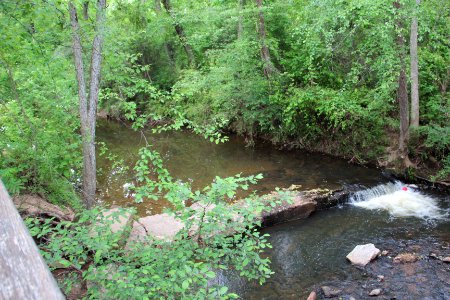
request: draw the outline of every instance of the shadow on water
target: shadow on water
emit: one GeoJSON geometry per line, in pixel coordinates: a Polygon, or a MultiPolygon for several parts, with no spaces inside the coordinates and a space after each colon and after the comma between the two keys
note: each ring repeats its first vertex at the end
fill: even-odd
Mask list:
{"type": "MultiPolygon", "coordinates": [[[[348,164],[345,160],[319,154],[313,154],[301,151],[281,151],[268,144],[258,144],[255,148],[246,147],[243,138],[232,135],[229,142],[217,145],[189,132],[178,131],[159,134],[146,133],[148,140],[161,154],[167,167],[174,178],[186,181],[192,178],[194,189],[200,189],[211,183],[215,176],[226,177],[240,173],[247,175],[262,173],[264,177],[255,188],[261,193],[268,193],[278,187],[288,187],[292,184],[301,185],[304,189],[319,188],[339,188],[343,184],[359,184],[374,185],[383,180],[378,170],[348,164]]],[[[133,205],[137,207],[141,216],[150,213],[159,213],[167,203],[163,201],[143,203],[139,205],[133,204],[133,199],[127,197],[123,186],[128,183],[132,183],[134,179],[133,167],[138,157],[138,150],[145,145],[140,134],[125,126],[115,122],[98,121],[97,138],[99,142],[104,142],[113,154],[124,161],[130,170],[124,173],[119,173],[119,167],[113,168],[113,164],[104,157],[98,157],[98,166],[101,170],[98,176],[99,199],[107,204],[126,206],[133,205]]]]}

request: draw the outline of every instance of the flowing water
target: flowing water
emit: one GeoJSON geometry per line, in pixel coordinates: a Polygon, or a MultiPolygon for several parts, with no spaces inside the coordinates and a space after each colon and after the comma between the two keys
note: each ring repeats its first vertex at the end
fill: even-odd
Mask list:
{"type": "MultiPolygon", "coordinates": [[[[327,156],[299,151],[279,151],[267,144],[247,149],[243,140],[233,135],[228,143],[216,145],[185,131],[159,134],[148,134],[147,138],[162,155],[169,170],[176,179],[192,180],[195,188],[203,188],[216,176],[231,176],[241,172],[245,175],[263,173],[265,177],[256,187],[261,193],[267,193],[277,187],[287,187],[292,184],[301,185],[306,189],[319,187],[338,188],[345,184],[360,184],[371,188],[353,195],[349,204],[315,213],[308,219],[291,222],[264,229],[263,233],[269,233],[273,248],[266,253],[271,259],[275,275],[263,286],[243,280],[231,271],[219,274],[215,282],[227,285],[245,299],[305,299],[309,292],[323,283],[332,282],[344,285],[350,282],[357,282],[364,287],[369,283],[367,272],[350,265],[344,257],[358,244],[373,243],[379,248],[397,252],[412,245],[420,245],[425,256],[428,250],[441,251],[443,255],[450,255],[450,222],[448,217],[449,195],[433,194],[417,190],[400,182],[388,183],[377,170],[351,165],[342,160],[327,156]]],[[[450,271],[427,269],[429,265],[421,265],[420,269],[427,270],[431,279],[414,275],[405,276],[394,270],[403,270],[391,266],[387,258],[379,258],[376,270],[371,271],[393,276],[392,286],[385,284],[383,293],[399,299],[422,299],[421,295],[429,295],[425,299],[450,299],[450,271]]],[[[141,215],[160,212],[166,204],[165,202],[134,204],[132,198],[128,198],[124,185],[133,183],[133,171],[121,172],[120,166],[115,166],[107,159],[100,157],[98,163],[102,170],[99,179],[99,198],[106,203],[124,206],[136,206],[141,215]]],[[[136,161],[138,149],[144,145],[139,134],[118,123],[100,122],[98,129],[98,139],[106,143],[112,154],[124,160],[127,166],[133,166],[136,161]]],[[[356,299],[367,298],[367,292],[362,293],[355,288],[353,292],[356,299]]]]}
{"type": "MultiPolygon", "coordinates": [[[[211,183],[215,176],[226,177],[238,174],[249,175],[261,173],[265,176],[253,190],[257,189],[261,193],[269,193],[277,187],[284,188],[293,184],[300,185],[305,189],[318,188],[340,188],[344,184],[360,184],[372,186],[384,180],[379,171],[375,169],[371,169],[349,164],[344,160],[328,156],[298,151],[281,151],[276,149],[269,144],[258,144],[255,148],[246,147],[243,139],[236,136],[230,136],[230,141],[217,145],[206,140],[202,137],[188,132],[179,131],[156,134],[146,132],[147,139],[162,156],[165,164],[173,177],[185,181],[192,181],[193,188],[200,189],[211,183]]],[[[99,142],[104,142],[109,149],[111,154],[124,161],[129,170],[121,173],[122,166],[114,164],[104,156],[99,157],[97,163],[100,170],[98,177],[99,199],[107,204],[137,207],[140,215],[160,213],[167,203],[163,201],[134,204],[126,188],[130,184],[134,183],[134,175],[133,168],[138,157],[138,150],[145,145],[140,133],[116,122],[99,121],[97,132],[97,138],[99,142]]]]}
{"type": "MultiPolygon", "coordinates": [[[[450,221],[448,215],[450,197],[448,195],[436,194],[425,195],[416,191],[403,191],[404,184],[398,182],[384,184],[368,190],[357,193],[348,204],[316,213],[307,219],[295,221],[264,229],[263,233],[270,233],[270,241],[274,247],[266,253],[272,259],[272,269],[276,274],[262,286],[243,280],[233,272],[221,273],[216,282],[227,285],[245,299],[306,299],[311,290],[329,282],[340,285],[350,282],[367,282],[366,273],[348,263],[345,257],[356,245],[372,243],[379,248],[399,252],[408,245],[431,245],[429,249],[423,249],[424,254],[429,255],[426,251],[444,248],[443,255],[449,255],[450,229],[450,221]],[[412,200],[413,214],[409,209],[404,197],[408,192],[407,200],[412,200]],[[394,204],[385,204],[390,200],[394,204]]],[[[400,274],[396,274],[392,285],[396,285],[397,290],[390,295],[399,299],[450,299],[450,281],[442,283],[434,277],[414,296],[407,289],[409,283],[400,274]],[[416,297],[429,292],[430,298],[416,297]]],[[[376,270],[385,276],[392,266],[383,260],[383,266],[376,270]]],[[[353,295],[357,299],[366,298],[367,294],[358,294],[356,287],[353,295]]],[[[450,271],[445,275],[450,279],[450,271]]]]}

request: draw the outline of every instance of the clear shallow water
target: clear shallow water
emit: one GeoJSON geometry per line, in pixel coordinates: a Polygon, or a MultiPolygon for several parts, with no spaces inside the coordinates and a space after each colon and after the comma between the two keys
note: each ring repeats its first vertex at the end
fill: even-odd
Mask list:
{"type": "MultiPolygon", "coordinates": [[[[174,178],[185,181],[192,179],[194,188],[198,189],[206,186],[213,180],[216,175],[222,177],[232,176],[241,172],[246,175],[262,173],[264,177],[257,186],[252,187],[262,193],[268,193],[278,187],[288,187],[293,184],[300,185],[305,189],[318,188],[339,188],[344,184],[361,184],[372,186],[384,180],[378,170],[349,164],[344,160],[328,156],[298,151],[279,151],[269,144],[260,144],[253,148],[245,147],[244,139],[232,135],[229,142],[217,145],[206,140],[202,137],[183,131],[153,134],[149,130],[146,134],[148,140],[161,154],[167,167],[174,178]]],[[[133,167],[137,159],[138,150],[145,145],[140,134],[127,127],[116,122],[99,121],[97,128],[97,139],[107,145],[111,153],[124,160],[130,170],[122,174],[118,173],[119,167],[113,168],[113,164],[104,157],[99,157],[97,164],[101,170],[98,175],[99,199],[107,204],[111,204],[123,206],[137,206],[139,214],[158,213],[168,204],[164,201],[143,203],[138,205],[133,203],[133,199],[127,197],[122,185],[133,182],[134,176],[133,167]]]]}

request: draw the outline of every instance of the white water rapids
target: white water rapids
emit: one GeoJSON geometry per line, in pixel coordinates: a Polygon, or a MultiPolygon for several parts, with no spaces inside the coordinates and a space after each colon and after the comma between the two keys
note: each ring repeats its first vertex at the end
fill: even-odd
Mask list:
{"type": "Polygon", "coordinates": [[[384,184],[365,190],[357,192],[350,197],[350,203],[355,206],[371,210],[385,210],[395,217],[415,217],[425,219],[443,219],[447,217],[448,213],[439,207],[437,199],[423,194],[416,189],[398,181],[397,182],[384,184]]]}

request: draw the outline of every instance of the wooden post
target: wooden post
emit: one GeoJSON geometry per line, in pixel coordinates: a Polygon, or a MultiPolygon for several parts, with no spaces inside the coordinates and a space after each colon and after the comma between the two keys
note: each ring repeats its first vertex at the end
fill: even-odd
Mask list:
{"type": "Polygon", "coordinates": [[[0,299],[43,299],[47,300],[60,299],[65,299],[51,273],[41,255],[33,239],[30,235],[22,219],[16,209],[3,184],[0,179],[0,299]]]}

